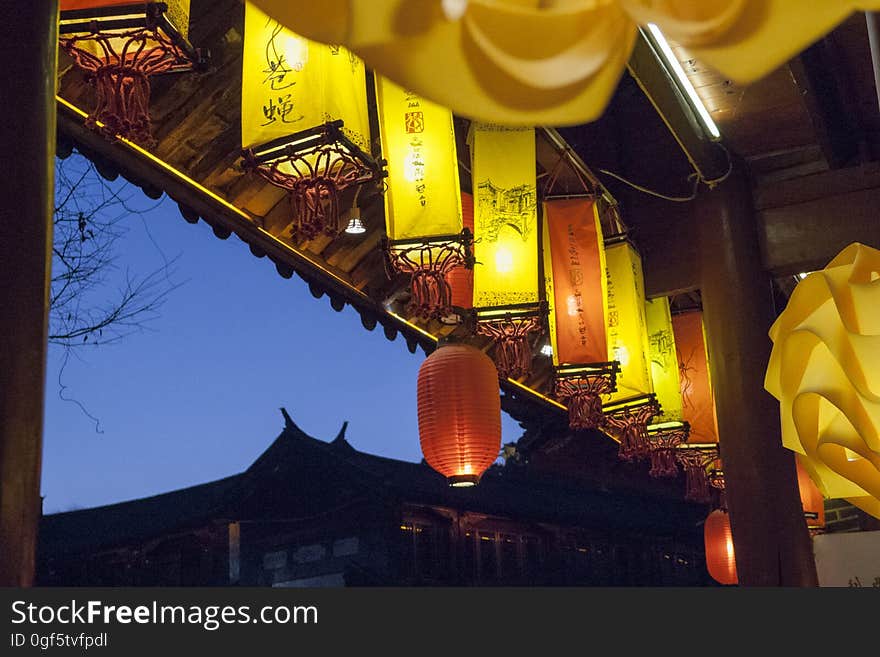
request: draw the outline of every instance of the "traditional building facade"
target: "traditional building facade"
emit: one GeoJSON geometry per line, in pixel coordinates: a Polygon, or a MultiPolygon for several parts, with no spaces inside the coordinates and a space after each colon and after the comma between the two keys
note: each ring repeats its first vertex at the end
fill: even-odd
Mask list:
{"type": "Polygon", "coordinates": [[[333,441],[325,442],[306,435],[284,411],[285,425],[280,435],[246,471],[227,478],[146,498],[95,508],[45,515],[41,521],[37,581],[41,586],[497,586],[713,586],[704,565],[702,524],[707,509],[667,496],[633,490],[611,490],[586,478],[567,478],[512,459],[490,468],[476,488],[449,488],[443,477],[423,463],[404,462],[356,451],[345,438],[345,425],[333,441]]]}

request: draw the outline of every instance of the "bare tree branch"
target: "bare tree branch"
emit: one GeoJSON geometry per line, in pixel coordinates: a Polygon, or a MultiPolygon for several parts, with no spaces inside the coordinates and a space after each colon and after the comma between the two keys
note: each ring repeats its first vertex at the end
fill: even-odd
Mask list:
{"type": "Polygon", "coordinates": [[[67,348],[114,343],[135,332],[145,330],[159,315],[159,310],[170,292],[179,286],[172,281],[174,260],[169,260],[162,254],[164,265],[145,275],[135,275],[130,270],[121,271],[117,263],[117,246],[133,217],[141,217],[157,206],[137,207],[133,201],[146,198],[128,184],[111,185],[98,174],[91,162],[79,156],[58,161],[56,168],[56,204],[54,218],[53,262],[50,299],[50,342],[67,348]]]}
{"type": "Polygon", "coordinates": [[[61,347],[63,351],[58,377],[59,397],[78,406],[95,425],[96,432],[102,432],[98,418],[91,414],[82,402],[68,395],[63,375],[74,348],[118,343],[131,334],[149,329],[170,293],[181,285],[173,280],[175,258],[169,260],[156,243],[147,226],[146,215],[161,202],[150,203],[138,189],[124,182],[109,182],[102,178],[90,161],[77,154],[62,160],[56,160],[56,182],[52,271],[49,316],[49,343],[61,347]],[[148,273],[139,274],[119,265],[120,242],[135,219],[140,219],[149,238],[161,256],[163,265],[148,273]]]}

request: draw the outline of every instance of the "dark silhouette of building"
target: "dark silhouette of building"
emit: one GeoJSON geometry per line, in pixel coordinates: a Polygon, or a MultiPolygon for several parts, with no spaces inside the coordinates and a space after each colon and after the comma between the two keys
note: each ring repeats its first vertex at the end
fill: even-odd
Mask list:
{"type": "Polygon", "coordinates": [[[449,488],[443,477],[424,464],[400,461],[356,451],[345,439],[346,424],[331,443],[305,435],[284,411],[285,427],[279,436],[246,471],[227,478],[150,497],[106,506],[43,516],[39,540],[37,583],[43,586],[204,586],[251,585],[294,586],[477,585],[712,586],[704,564],[701,523],[707,512],[705,507],[646,493],[601,490],[582,479],[569,479],[542,471],[514,458],[491,468],[474,489],[449,488]]]}

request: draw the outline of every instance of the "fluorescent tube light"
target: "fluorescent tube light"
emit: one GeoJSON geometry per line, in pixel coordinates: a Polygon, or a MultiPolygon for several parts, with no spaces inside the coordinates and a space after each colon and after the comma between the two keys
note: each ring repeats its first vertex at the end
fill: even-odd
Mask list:
{"type": "Polygon", "coordinates": [[[648,23],[647,27],[667,67],[674,75],[681,89],[687,97],[692,109],[696,112],[703,127],[713,140],[717,140],[721,137],[720,132],[675,55],[659,28],[654,23],[648,23]]]}

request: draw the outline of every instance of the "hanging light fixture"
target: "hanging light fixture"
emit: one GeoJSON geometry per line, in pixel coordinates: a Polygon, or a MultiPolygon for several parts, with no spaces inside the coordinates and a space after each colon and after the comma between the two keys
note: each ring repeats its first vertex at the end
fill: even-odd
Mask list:
{"type": "Polygon", "coordinates": [[[205,63],[206,53],[193,48],[187,40],[190,0],[167,0],[163,2],[133,2],[129,0],[61,0],[59,19],[59,46],[87,76],[96,91],[97,105],[88,118],[89,125],[102,131],[108,138],[123,137],[148,148],[154,145],[149,112],[151,78],[156,75],[186,71],[205,63]]]}
{"type": "Polygon", "coordinates": [[[880,298],[880,251],[860,243],[847,245],[824,269],[810,273],[796,285],[785,308],[769,330],[773,345],[765,376],[765,389],[779,400],[782,444],[794,452],[815,484],[826,498],[844,498],[867,513],[880,519],[880,400],[880,369],[876,366],[880,341],[880,316],[877,311],[880,298]]]}
{"type": "Polygon", "coordinates": [[[620,372],[616,380],[616,390],[610,395],[603,408],[603,428],[619,441],[619,458],[629,461],[647,458],[650,454],[650,443],[646,427],[661,410],[654,393],[649,360],[648,334],[646,317],[644,283],[641,256],[625,233],[606,238],[605,245],[607,276],[607,323],[608,359],[619,362],[620,372]]]}
{"type": "Polygon", "coordinates": [[[355,235],[362,234],[366,232],[366,228],[362,221],[360,217],[352,217],[349,222],[344,232],[348,234],[355,235]]]}
{"type": "Polygon", "coordinates": [[[376,93],[382,149],[388,163],[388,183],[384,196],[387,239],[382,243],[389,273],[405,273],[411,276],[410,313],[425,319],[440,319],[452,313],[452,290],[447,278],[455,268],[472,267],[471,232],[463,228],[453,116],[449,110],[425,100],[377,74],[376,93]]]}
{"type": "Polygon", "coordinates": [[[458,487],[472,486],[478,483],[483,473],[498,457],[501,446],[501,411],[497,372],[491,359],[474,346],[457,343],[443,343],[427,357],[419,369],[417,386],[418,420],[421,448],[428,465],[447,478],[449,485],[458,487]]]}
{"type": "Polygon", "coordinates": [[[708,572],[713,579],[723,585],[733,585],[738,583],[734,548],[730,520],[726,509],[719,508],[712,511],[705,520],[704,530],[705,559],[708,572]]]}
{"type": "Polygon", "coordinates": [[[644,33],[654,48],[657,56],[675,81],[681,92],[686,99],[689,106],[696,115],[706,134],[714,141],[720,140],[721,136],[718,128],[673,51],[660,29],[655,23],[647,23],[644,33]]]}
{"type": "Polygon", "coordinates": [[[619,362],[607,360],[608,348],[606,335],[607,309],[607,291],[606,266],[598,203],[595,195],[578,198],[561,198],[545,197],[543,205],[543,251],[546,294],[549,306],[548,321],[550,332],[555,379],[554,394],[568,406],[569,426],[573,429],[596,429],[603,421],[602,397],[615,391],[619,362]]]}
{"type": "Polygon", "coordinates": [[[533,353],[531,341],[542,332],[546,306],[539,298],[537,197],[535,163],[537,159],[534,128],[515,128],[483,123],[472,123],[469,137],[472,159],[475,229],[474,310],[478,333],[490,337],[495,345],[494,358],[500,378],[525,378],[531,373],[533,353]]]}
{"type": "Polygon", "coordinates": [[[368,184],[378,185],[384,175],[383,164],[371,155],[365,71],[362,61],[343,47],[311,41],[283,27],[250,2],[246,2],[243,61],[241,121],[243,167],[289,193],[292,219],[292,239],[311,240],[320,236],[335,237],[346,228],[345,213],[354,206],[358,192],[368,184]]]}

